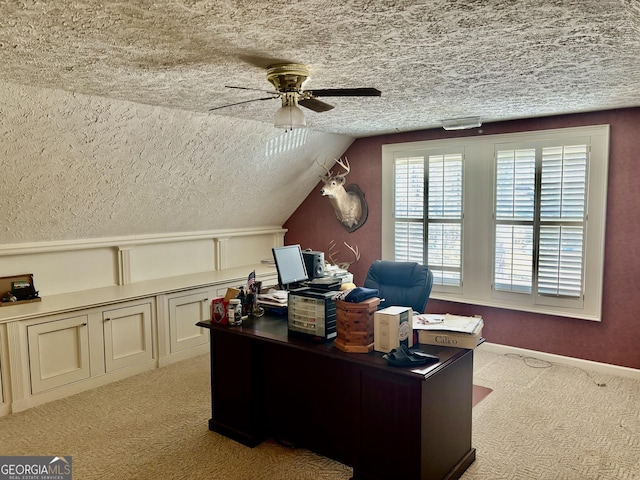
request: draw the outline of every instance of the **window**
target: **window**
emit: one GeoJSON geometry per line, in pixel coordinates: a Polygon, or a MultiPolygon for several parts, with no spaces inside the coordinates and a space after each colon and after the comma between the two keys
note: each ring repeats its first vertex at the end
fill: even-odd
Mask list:
{"type": "Polygon", "coordinates": [[[399,261],[412,261],[424,263],[424,225],[423,221],[424,203],[424,159],[421,155],[417,157],[405,157],[396,159],[395,166],[395,205],[394,225],[395,231],[394,257],[399,261]]]}
{"type": "Polygon", "coordinates": [[[586,227],[586,179],[589,154],[589,138],[555,140],[528,147],[516,145],[497,145],[495,174],[494,289],[498,292],[535,293],[536,303],[547,303],[547,298],[565,299],[565,303],[581,304],[584,281],[584,234],[586,227]]]}
{"type": "Polygon", "coordinates": [[[389,145],[383,146],[383,258],[398,261],[415,261],[428,265],[434,274],[434,285],[431,296],[440,299],[596,320],[600,320],[608,147],[608,125],[537,132],[389,145]]]}
{"type": "Polygon", "coordinates": [[[462,279],[462,199],[463,153],[458,151],[440,152],[431,151],[421,155],[397,156],[394,163],[395,171],[394,221],[395,233],[395,260],[400,261],[414,261],[428,265],[433,272],[435,285],[460,287],[462,279]],[[423,238],[427,238],[426,245],[423,238]]]}

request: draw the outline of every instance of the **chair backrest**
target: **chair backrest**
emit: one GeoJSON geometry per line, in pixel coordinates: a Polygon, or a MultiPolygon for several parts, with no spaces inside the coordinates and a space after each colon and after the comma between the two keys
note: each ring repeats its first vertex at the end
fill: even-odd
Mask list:
{"type": "Polygon", "coordinates": [[[377,260],[370,265],[363,287],[378,289],[381,300],[379,308],[385,308],[389,306],[401,306],[412,307],[416,311],[423,314],[433,285],[433,274],[426,265],[422,265],[414,262],[397,262],[377,260]]]}

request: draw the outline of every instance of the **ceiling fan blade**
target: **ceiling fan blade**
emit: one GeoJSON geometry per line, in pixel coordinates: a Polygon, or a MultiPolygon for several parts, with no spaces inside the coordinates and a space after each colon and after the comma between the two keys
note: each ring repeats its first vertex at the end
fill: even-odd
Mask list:
{"type": "Polygon", "coordinates": [[[272,90],[259,89],[255,88],[237,86],[225,85],[225,88],[239,89],[253,91],[258,91],[268,93],[275,95],[279,95],[279,92],[272,90]]]}
{"type": "Polygon", "coordinates": [[[306,92],[310,93],[314,97],[325,97],[332,96],[336,97],[341,96],[381,96],[381,92],[374,88],[338,88],[334,89],[313,89],[306,92]]]}
{"type": "Polygon", "coordinates": [[[279,97],[276,96],[270,96],[272,97],[267,97],[248,100],[225,105],[223,106],[210,108],[208,111],[212,111],[220,109],[238,105],[252,102],[256,101],[269,100],[274,99],[279,97]]]}
{"type": "Polygon", "coordinates": [[[253,66],[258,67],[262,69],[266,69],[270,66],[276,64],[285,64],[300,63],[290,59],[286,59],[277,57],[271,57],[261,52],[249,51],[250,52],[243,53],[238,56],[241,60],[253,66]]]}
{"type": "Polygon", "coordinates": [[[298,100],[298,105],[309,109],[315,112],[324,112],[330,110],[334,108],[334,106],[321,101],[314,98],[309,98],[305,99],[298,100]]]}

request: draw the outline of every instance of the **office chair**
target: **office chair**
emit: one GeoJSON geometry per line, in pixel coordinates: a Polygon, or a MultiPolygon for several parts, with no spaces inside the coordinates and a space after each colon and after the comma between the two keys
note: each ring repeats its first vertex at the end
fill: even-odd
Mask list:
{"type": "Polygon", "coordinates": [[[424,313],[433,283],[433,274],[426,265],[422,265],[414,262],[399,262],[376,260],[370,265],[363,287],[378,289],[381,300],[380,309],[390,306],[399,306],[412,307],[417,313],[424,313]]]}

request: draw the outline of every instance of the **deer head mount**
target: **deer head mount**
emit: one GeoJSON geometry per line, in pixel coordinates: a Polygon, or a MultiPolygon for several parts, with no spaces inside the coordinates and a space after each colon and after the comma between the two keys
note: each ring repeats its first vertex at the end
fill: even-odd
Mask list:
{"type": "Polygon", "coordinates": [[[337,218],[347,231],[352,232],[359,228],[366,221],[368,214],[368,206],[364,197],[364,194],[358,186],[354,184],[346,185],[346,176],[350,171],[350,165],[346,158],[343,160],[339,159],[335,162],[346,171],[335,175],[327,166],[325,161],[322,165],[316,161],[326,172],[325,174],[320,176],[324,184],[320,192],[322,196],[328,196],[337,218]]]}

